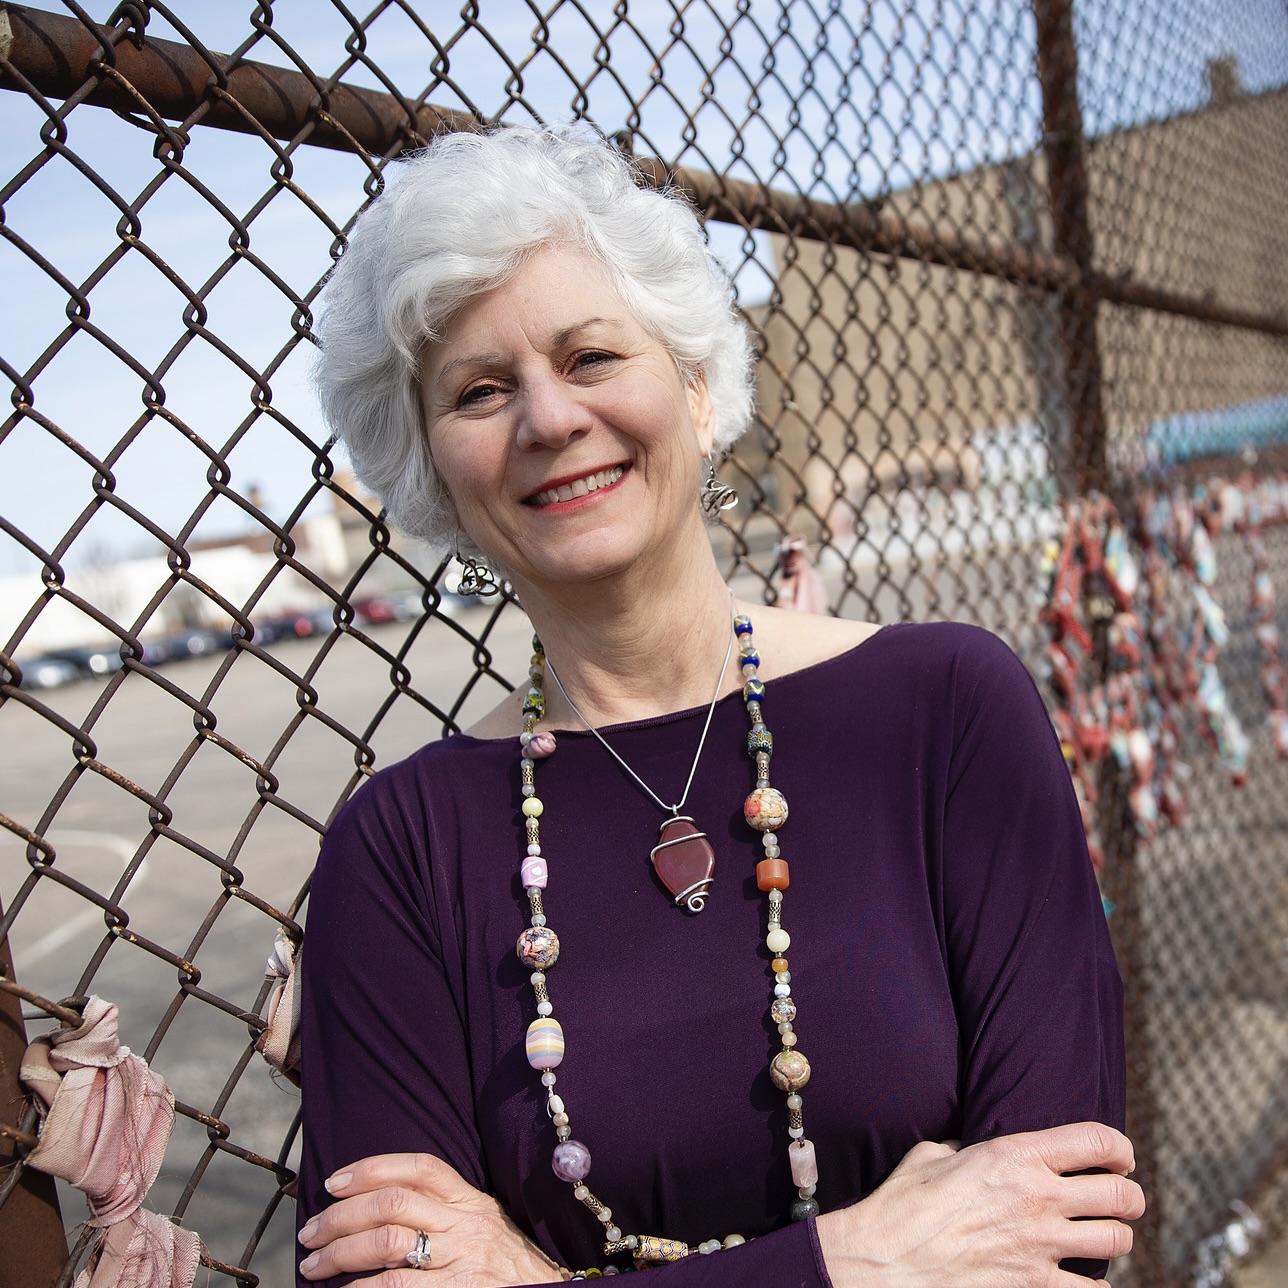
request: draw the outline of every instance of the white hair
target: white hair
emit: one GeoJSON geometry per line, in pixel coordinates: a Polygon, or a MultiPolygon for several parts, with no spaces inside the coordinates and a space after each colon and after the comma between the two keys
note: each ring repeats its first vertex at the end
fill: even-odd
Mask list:
{"type": "Polygon", "coordinates": [[[630,163],[616,148],[581,126],[548,128],[502,127],[483,133],[446,134],[407,161],[395,183],[361,215],[325,287],[317,336],[322,350],[313,370],[324,418],[348,449],[359,479],[381,499],[394,523],[408,533],[445,548],[461,540],[454,512],[434,469],[419,403],[419,363],[424,345],[440,341],[452,317],[476,296],[510,280],[534,253],[553,244],[573,245],[604,263],[626,308],[671,355],[686,382],[704,378],[714,409],[714,450],[725,451],[746,429],[753,412],[752,354],[749,334],[735,306],[728,278],[710,251],[694,212],[682,195],[638,186],[630,163]]]}

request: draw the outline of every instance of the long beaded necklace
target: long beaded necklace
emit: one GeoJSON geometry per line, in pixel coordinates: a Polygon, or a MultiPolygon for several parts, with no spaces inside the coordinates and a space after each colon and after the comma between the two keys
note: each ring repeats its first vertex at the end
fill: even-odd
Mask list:
{"type": "MultiPolygon", "coordinates": [[[[708,1254],[746,1241],[738,1234],[693,1246],[657,1235],[625,1233],[613,1220],[613,1212],[585,1184],[592,1167],[589,1147],[573,1138],[570,1112],[555,1086],[566,1043],[548,991],[548,972],[559,961],[559,936],[548,926],[543,900],[550,869],[541,851],[539,821],[545,809],[535,790],[535,762],[554,753],[556,742],[552,733],[535,729],[545,712],[543,685],[545,657],[540,641],[534,636],[529,688],[523,700],[523,729],[519,739],[526,852],[521,865],[521,881],[529,902],[529,927],[520,934],[515,948],[519,960],[529,970],[538,1016],[528,1027],[524,1046],[530,1067],[539,1072],[556,1138],[551,1164],[557,1178],[571,1185],[573,1194],[603,1225],[605,1259],[629,1253],[637,1268],[678,1260],[693,1253],[708,1254]]],[[[790,1207],[791,1220],[800,1221],[819,1213],[815,1146],[804,1136],[802,1090],[810,1079],[810,1063],[796,1048],[795,1015],[787,953],[791,940],[781,923],[784,892],[789,886],[789,866],[781,854],[777,833],[789,816],[786,799],[768,781],[774,740],[761,715],[765,686],[758,676],[760,659],[753,643],[751,619],[738,614],[733,621],[744,684],[742,692],[750,724],[746,746],[756,765],[756,785],[744,803],[744,819],[760,835],[765,856],[756,864],[757,887],[767,895],[767,929],[764,942],[772,957],[773,987],[769,1013],[777,1028],[782,1049],[770,1060],[769,1077],[787,1097],[790,1175],[799,1195],[790,1207]]]]}

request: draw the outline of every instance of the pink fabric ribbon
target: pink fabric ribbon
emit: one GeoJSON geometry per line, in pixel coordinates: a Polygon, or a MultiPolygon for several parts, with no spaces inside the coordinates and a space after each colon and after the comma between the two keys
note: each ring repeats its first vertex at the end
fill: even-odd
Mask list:
{"type": "Polygon", "coordinates": [[[87,1194],[91,1215],[87,1224],[105,1232],[75,1282],[75,1288],[192,1288],[202,1247],[197,1236],[158,1214],[139,1210],[160,1169],[174,1121],[174,1098],[164,1080],[118,1041],[118,1008],[93,996],[85,1007],[81,1026],[41,1035],[27,1047],[19,1073],[44,1115],[38,1145],[27,1158],[32,1166],[67,1181],[87,1194]]]}
{"type": "Polygon", "coordinates": [[[256,1040],[256,1049],[271,1067],[296,1085],[300,1085],[301,1055],[300,1020],[301,994],[298,984],[301,949],[280,929],[275,940],[273,953],[267,961],[266,974],[274,983],[268,999],[265,1028],[256,1040]]]}
{"type": "Polygon", "coordinates": [[[798,536],[788,536],[777,546],[776,557],[785,582],[778,598],[779,606],[805,612],[825,614],[829,611],[827,592],[822,580],[807,554],[805,540],[798,536]]]}

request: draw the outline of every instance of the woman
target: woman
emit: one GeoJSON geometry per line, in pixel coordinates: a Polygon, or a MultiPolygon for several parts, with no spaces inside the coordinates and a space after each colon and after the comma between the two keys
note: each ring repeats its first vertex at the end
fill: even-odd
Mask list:
{"type": "Polygon", "coordinates": [[[328,288],[320,380],[326,414],[402,528],[485,559],[511,580],[539,635],[530,690],[509,697],[475,727],[378,774],[340,814],[328,835],[311,895],[304,1014],[301,1282],[531,1284],[685,1254],[666,1270],[669,1284],[1055,1285],[1126,1249],[1141,1202],[1124,1137],[1120,989],[1067,774],[1039,697],[1016,658],[988,633],[955,625],[876,627],[732,603],[708,543],[699,497],[710,464],[751,418],[750,345],[691,211],[677,199],[637,188],[620,156],[584,132],[512,130],[439,139],[365,215],[328,288]]]}

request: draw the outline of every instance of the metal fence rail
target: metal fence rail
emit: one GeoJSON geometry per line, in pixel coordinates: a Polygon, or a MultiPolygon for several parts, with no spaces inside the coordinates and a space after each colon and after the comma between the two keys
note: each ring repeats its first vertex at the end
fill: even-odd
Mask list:
{"type": "MultiPolygon", "coordinates": [[[[1142,567],[1151,542],[1139,503],[1157,497],[1209,508],[1218,576],[1205,582],[1177,555],[1169,603],[1182,627],[1201,585],[1231,631],[1219,663],[1225,694],[1251,740],[1243,788],[1200,740],[1211,720],[1184,683],[1176,703],[1187,817],[1148,840],[1130,808],[1131,767],[1107,755],[1086,775],[1128,995],[1130,1124],[1151,1202],[1127,1274],[1140,1287],[1221,1283],[1240,1255],[1282,1229],[1288,1216],[1288,873],[1283,860],[1288,771],[1273,742],[1269,587],[1287,595],[1286,528],[1256,489],[1288,465],[1288,21],[1274,0],[881,2],[489,0],[461,7],[383,0],[361,13],[340,3],[0,4],[0,361],[12,405],[0,436],[0,1285],[67,1283],[87,1247],[74,1192],[54,1196],[26,1159],[36,1125],[15,1078],[26,1035],[92,991],[120,1003],[123,1036],[175,1090],[178,1123],[152,1205],[202,1234],[211,1271],[241,1285],[290,1281],[298,1100],[253,1054],[267,992],[260,966],[279,925],[300,938],[317,839],[364,776],[485,709],[525,667],[527,630],[516,604],[465,605],[445,562],[391,530],[320,431],[305,377],[314,297],[352,219],[409,152],[445,130],[584,116],[637,157],[642,183],[678,182],[702,212],[760,342],[758,422],[722,468],[744,500],[712,538],[743,591],[773,599],[779,539],[805,537],[839,614],[975,620],[1003,634],[1044,680],[1051,669],[1048,559],[1074,501],[1094,490],[1112,496],[1142,567]]],[[[1095,669],[1112,665],[1113,617],[1088,598],[1095,669]]],[[[1140,683],[1158,693],[1159,647],[1147,645],[1140,683]]]]}

